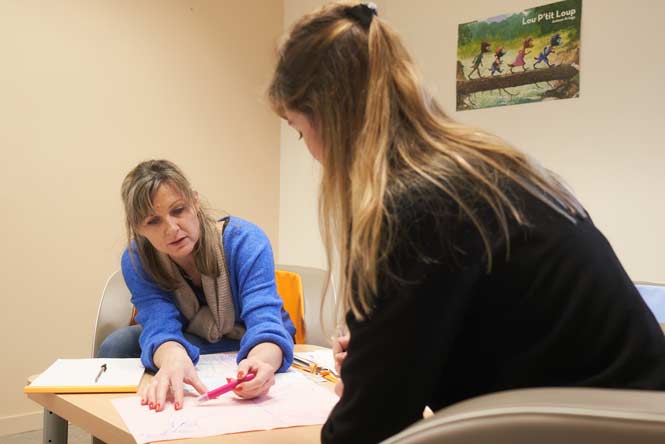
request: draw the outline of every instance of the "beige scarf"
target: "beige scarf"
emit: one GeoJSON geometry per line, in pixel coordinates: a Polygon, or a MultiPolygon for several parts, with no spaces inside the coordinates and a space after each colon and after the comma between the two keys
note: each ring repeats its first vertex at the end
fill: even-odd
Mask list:
{"type": "MultiPolygon", "coordinates": [[[[178,287],[173,293],[176,304],[185,317],[190,321],[185,332],[197,335],[211,343],[216,343],[224,337],[237,340],[241,339],[245,332],[245,328],[239,325],[235,325],[235,317],[234,306],[223,246],[219,243],[215,243],[215,253],[220,273],[219,277],[211,277],[201,274],[202,286],[207,305],[201,306],[194,292],[183,276],[178,266],[165,254],[159,254],[162,263],[172,274],[178,282],[178,287]]],[[[220,240],[222,235],[220,230],[220,240]]]]}

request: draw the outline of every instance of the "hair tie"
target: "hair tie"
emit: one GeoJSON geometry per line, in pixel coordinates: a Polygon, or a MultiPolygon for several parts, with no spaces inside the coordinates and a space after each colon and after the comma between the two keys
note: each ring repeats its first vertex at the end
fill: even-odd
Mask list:
{"type": "Polygon", "coordinates": [[[346,11],[347,16],[357,21],[365,28],[369,28],[370,25],[374,16],[378,16],[378,13],[376,4],[372,2],[366,3],[361,3],[352,7],[347,8],[346,11]]]}

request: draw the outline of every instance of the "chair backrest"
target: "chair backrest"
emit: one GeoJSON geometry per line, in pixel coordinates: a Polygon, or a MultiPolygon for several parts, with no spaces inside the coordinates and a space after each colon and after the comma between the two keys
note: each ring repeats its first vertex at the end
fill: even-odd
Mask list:
{"type": "Polygon", "coordinates": [[[276,283],[277,291],[283,301],[284,308],[289,315],[296,328],[295,341],[296,344],[304,344],[306,336],[304,317],[304,300],[302,282],[301,277],[296,273],[289,271],[277,269],[275,272],[276,276],[276,283]]]}
{"type": "Polygon", "coordinates": [[[642,297],[647,305],[653,313],[665,333],[665,284],[661,284],[649,282],[635,282],[636,286],[642,297]]]}
{"type": "Polygon", "coordinates": [[[422,420],[383,442],[383,444],[433,444],[437,443],[456,444],[552,444],[564,442],[568,444],[653,444],[665,442],[665,392],[634,390],[620,390],[577,388],[548,388],[515,390],[478,397],[441,410],[428,419],[422,420]]]}
{"type": "Polygon", "coordinates": [[[329,338],[334,332],[336,319],[335,314],[335,297],[334,280],[327,287],[325,301],[322,307],[322,294],[327,282],[327,272],[318,268],[290,265],[278,264],[275,266],[279,270],[294,272],[300,276],[302,283],[304,302],[304,309],[305,343],[313,345],[318,345],[324,347],[330,347],[331,345],[329,338]]]}
{"type": "MultiPolygon", "coordinates": [[[[334,291],[333,284],[329,286],[326,301],[323,312],[323,318],[327,328],[322,328],[320,319],[321,295],[325,284],[326,274],[324,270],[308,267],[277,265],[276,278],[278,290],[284,301],[285,308],[296,325],[296,343],[305,343],[329,347],[330,343],[328,338],[334,326],[334,291]]],[[[122,273],[118,270],[109,277],[103,290],[97,314],[92,351],[93,358],[104,339],[115,330],[130,325],[133,321],[136,312],[131,302],[131,295],[124,281],[122,273]]]]}
{"type": "Polygon", "coordinates": [[[131,295],[125,283],[122,273],[118,270],[112,274],[108,279],[102,293],[98,309],[93,342],[92,357],[96,356],[98,350],[102,342],[109,334],[118,329],[129,325],[133,315],[133,311],[134,307],[131,303],[131,295]]]}

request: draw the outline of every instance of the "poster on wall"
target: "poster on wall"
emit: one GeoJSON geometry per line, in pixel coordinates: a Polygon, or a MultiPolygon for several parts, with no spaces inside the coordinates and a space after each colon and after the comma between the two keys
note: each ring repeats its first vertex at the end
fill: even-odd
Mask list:
{"type": "Polygon", "coordinates": [[[566,0],[524,10],[516,13],[506,14],[462,24],[458,28],[456,90],[458,111],[579,97],[580,81],[580,31],[582,0],[566,0]]]}

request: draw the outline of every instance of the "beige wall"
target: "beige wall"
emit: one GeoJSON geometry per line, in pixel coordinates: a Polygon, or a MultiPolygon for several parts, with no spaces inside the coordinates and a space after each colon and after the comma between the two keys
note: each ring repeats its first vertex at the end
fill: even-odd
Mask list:
{"type": "Polygon", "coordinates": [[[182,166],[194,185],[213,207],[250,219],[265,229],[277,246],[279,198],[279,122],[264,104],[263,94],[274,60],[274,45],[282,30],[283,2],[270,0],[247,2],[217,1],[110,1],[66,0],[55,2],[32,1],[4,2],[0,22],[0,98],[0,184],[2,252],[0,263],[2,274],[0,333],[4,354],[0,370],[0,436],[41,425],[40,407],[26,399],[21,390],[27,376],[39,372],[58,357],[88,357],[97,306],[105,278],[118,267],[124,240],[119,187],[124,174],[141,159],[169,158],[182,166]]]}
{"type": "MultiPolygon", "coordinates": [[[[279,253],[278,261],[283,264],[303,265],[324,268],[325,260],[318,227],[317,204],[318,182],[320,171],[318,163],[314,161],[302,141],[298,140],[298,135],[286,122],[281,121],[280,176],[279,253]]],[[[328,2],[322,0],[284,0],[284,22],[285,32],[299,18],[304,14],[328,2]]]]}
{"type": "MultiPolygon", "coordinates": [[[[326,267],[325,255],[320,235],[318,221],[318,185],[320,177],[320,166],[310,155],[303,141],[298,140],[298,133],[283,120],[281,124],[280,177],[279,254],[278,261],[284,264],[303,265],[322,268],[326,267]]],[[[302,16],[327,3],[327,0],[284,0],[284,28],[286,33],[296,20],[302,16]]],[[[382,13],[386,11],[388,0],[375,1],[382,13]]]]}
{"type": "MultiPolygon", "coordinates": [[[[665,114],[662,102],[665,95],[665,86],[661,80],[663,64],[658,57],[665,35],[661,21],[665,14],[665,3],[658,0],[613,1],[584,0],[583,7],[580,98],[576,99],[455,113],[454,81],[458,24],[540,5],[548,1],[512,0],[499,2],[492,0],[439,1],[435,0],[384,0],[380,12],[401,34],[422,69],[426,82],[444,107],[455,119],[488,129],[520,147],[563,176],[589,210],[595,222],[607,236],[633,279],[665,282],[665,267],[662,259],[665,246],[665,159],[662,131],[665,114]]],[[[284,125],[282,131],[281,173],[282,189],[280,220],[280,260],[285,257],[292,263],[317,265],[322,263],[323,255],[319,236],[310,228],[317,223],[310,203],[314,200],[309,190],[316,189],[315,180],[302,170],[308,166],[306,149],[284,125]],[[297,190],[305,204],[298,211],[291,202],[291,190],[297,190]],[[288,224],[294,224],[299,228],[291,231],[288,224]]],[[[292,17],[311,8],[315,2],[285,0],[285,11],[291,11],[292,16],[285,16],[285,23],[290,23],[292,17]]]]}

